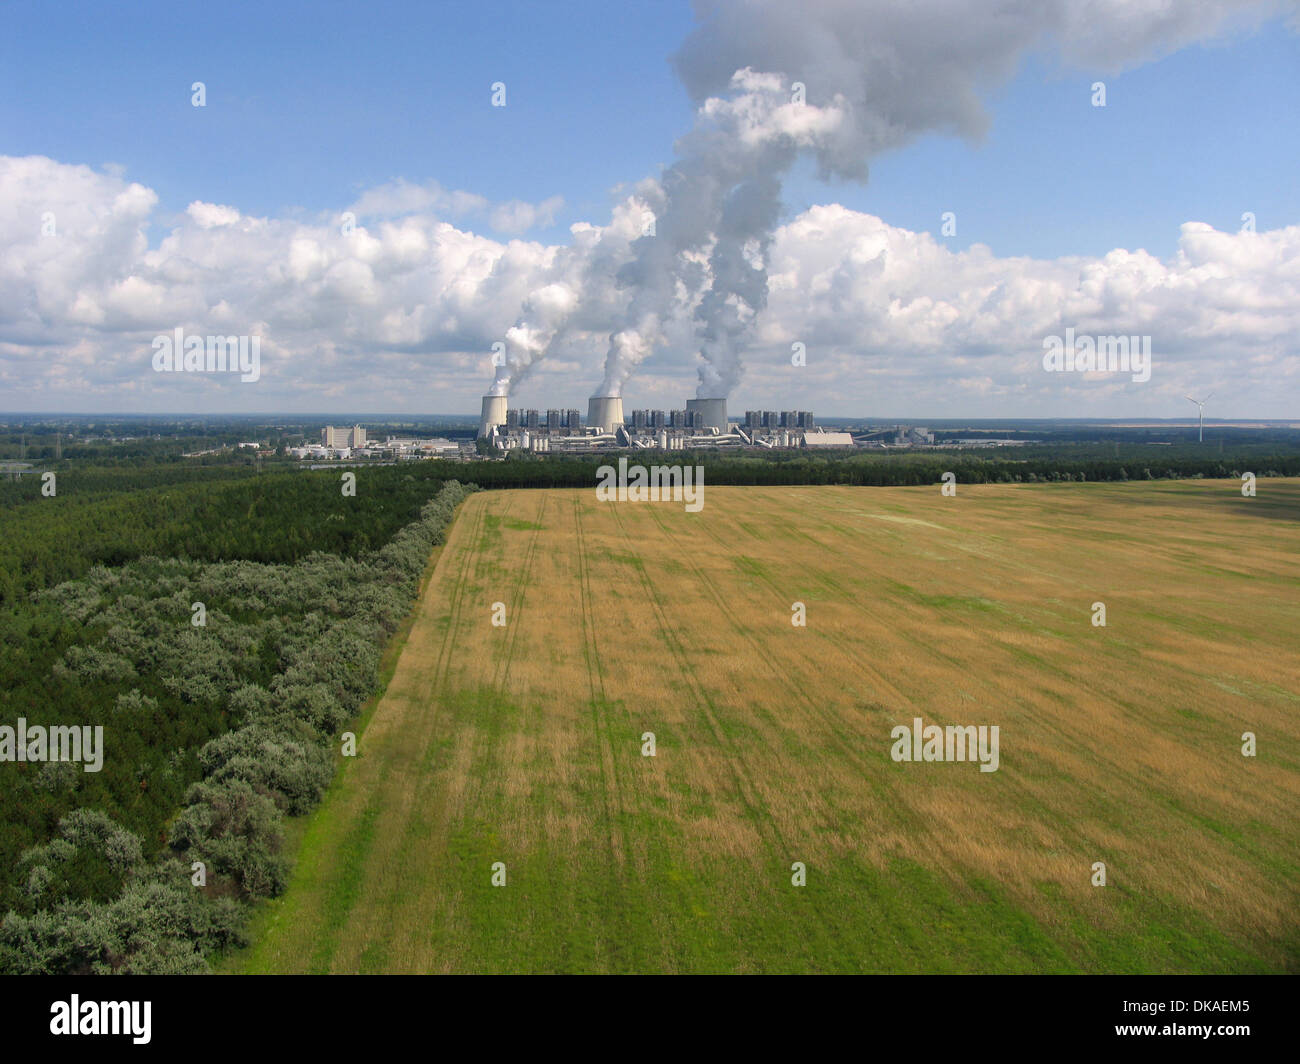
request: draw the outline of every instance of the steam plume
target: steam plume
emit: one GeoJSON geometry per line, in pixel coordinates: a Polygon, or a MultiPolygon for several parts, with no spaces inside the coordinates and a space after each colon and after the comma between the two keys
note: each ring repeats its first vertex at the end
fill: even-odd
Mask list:
{"type": "Polygon", "coordinates": [[[664,176],[654,208],[656,231],[633,244],[634,258],[619,276],[633,290],[623,322],[611,333],[599,395],[618,395],[635,367],[662,342],[665,322],[680,311],[702,254],[707,253],[707,286],[694,309],[695,330],[701,358],[699,398],[726,397],[742,375],[741,357],[767,297],[767,250],[780,214],[782,180],[801,153],[813,157],[822,177],[865,181],[872,158],[932,131],[978,139],[988,126],[982,96],[1011,77],[1029,51],[1042,49],[1094,70],[1115,71],[1222,32],[1234,22],[1256,21],[1284,5],[1246,0],[1032,0],[994,4],[980,0],[696,0],[699,23],[674,59],[678,73],[697,105],[694,127],[676,144],[677,160],[664,176]]]}

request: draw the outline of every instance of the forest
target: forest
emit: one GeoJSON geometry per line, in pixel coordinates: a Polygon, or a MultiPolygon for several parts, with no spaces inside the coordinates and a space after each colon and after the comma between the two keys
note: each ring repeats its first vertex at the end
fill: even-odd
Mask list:
{"type": "MultiPolygon", "coordinates": [[[[317,549],[351,558],[383,543],[417,515],[420,506],[445,479],[492,488],[594,487],[600,465],[617,461],[618,454],[532,457],[515,454],[504,460],[441,460],[354,467],[365,472],[355,499],[340,495],[340,471],[310,471],[288,461],[261,469],[237,457],[209,466],[171,460],[123,465],[61,460],[40,466],[55,473],[56,495],[44,497],[38,475],[0,483],[0,607],[85,573],[91,565],[114,566],[148,556],[210,561],[231,560],[290,563],[317,549]]],[[[938,485],[944,472],[954,472],[959,483],[1150,480],[1195,477],[1237,477],[1248,470],[1260,477],[1300,475],[1300,445],[1294,432],[1280,440],[1271,434],[1251,433],[1220,448],[1185,442],[1174,444],[1106,441],[1028,444],[1017,448],[827,454],[701,452],[669,455],[666,460],[703,465],[707,484],[938,485]]],[[[658,452],[630,452],[641,456],[664,460],[658,452]]]]}
{"type": "Polygon", "coordinates": [[[284,816],[300,816],[315,805],[342,755],[338,735],[375,689],[381,651],[410,608],[429,556],[470,487],[388,469],[363,472],[354,497],[342,495],[338,474],[180,477],[159,487],[142,487],[117,471],[88,470],[52,499],[11,490],[0,526],[5,534],[5,599],[0,605],[0,636],[5,646],[0,723],[102,725],[107,758],[97,774],[69,761],[0,765],[0,912],[0,974],[204,972],[210,953],[240,942],[248,904],[283,890],[288,866],[281,850],[284,816]]]}
{"type": "Polygon", "coordinates": [[[959,483],[983,483],[1153,480],[1204,477],[1237,477],[1248,470],[1260,477],[1300,475],[1300,444],[1283,445],[1259,443],[1239,444],[1225,450],[1191,445],[1038,444],[1020,447],[886,452],[872,451],[809,455],[795,451],[766,453],[710,451],[665,453],[656,451],[610,452],[595,456],[526,456],[513,452],[503,461],[459,463],[440,460],[429,464],[457,469],[456,477],[489,488],[589,487],[596,484],[598,468],[627,453],[632,461],[701,464],[707,484],[758,485],[804,485],[915,486],[940,483],[944,472],[954,472],[959,483]]]}

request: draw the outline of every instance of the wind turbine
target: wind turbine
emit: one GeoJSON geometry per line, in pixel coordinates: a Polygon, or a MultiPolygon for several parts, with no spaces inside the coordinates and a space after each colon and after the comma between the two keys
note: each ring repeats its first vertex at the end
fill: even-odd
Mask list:
{"type": "Polygon", "coordinates": [[[1205,399],[1199,401],[1189,396],[1184,397],[1198,406],[1198,442],[1203,442],[1203,410],[1204,406],[1215,393],[1212,391],[1205,399]]]}

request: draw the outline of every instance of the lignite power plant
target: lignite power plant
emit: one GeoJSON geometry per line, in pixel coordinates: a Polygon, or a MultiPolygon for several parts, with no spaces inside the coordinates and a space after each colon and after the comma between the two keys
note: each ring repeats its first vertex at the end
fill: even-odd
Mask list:
{"type": "Polygon", "coordinates": [[[689,398],[683,410],[633,410],[630,420],[625,416],[622,396],[591,396],[584,424],[577,408],[540,410],[511,408],[505,395],[485,395],[477,437],[488,440],[494,449],[504,451],[575,452],[622,448],[676,450],[698,447],[854,447],[850,433],[818,430],[811,411],[746,411],[744,424],[728,422],[725,398],[689,398]]]}

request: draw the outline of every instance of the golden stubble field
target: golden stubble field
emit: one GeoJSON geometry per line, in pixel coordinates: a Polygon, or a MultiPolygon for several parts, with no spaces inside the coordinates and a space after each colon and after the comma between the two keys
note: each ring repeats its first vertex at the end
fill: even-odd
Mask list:
{"type": "Polygon", "coordinates": [[[600,503],[592,490],[480,492],[462,507],[421,602],[394,677],[304,839],[290,892],[260,914],[254,946],[237,959],[240,971],[1277,971],[1297,968],[1300,874],[1300,481],[1262,480],[1252,500],[1230,481],[961,486],[953,499],[931,488],[709,487],[699,514],[672,503],[600,503]],[[1000,769],[983,774],[974,763],[893,763],[890,730],[916,717],[927,723],[999,726],[1000,769]],[[793,862],[807,865],[807,887],[791,885],[793,862]],[[1257,735],[1258,756],[1241,756],[1245,731],[1257,735]],[[655,733],[657,756],[642,757],[642,733],[655,733]],[[490,885],[495,861],[505,862],[507,885],[490,885]],[[1094,862],[1106,863],[1107,886],[1092,886],[1094,862]],[[1107,627],[1093,626],[1093,603],[1105,603],[1107,627]],[[807,627],[791,625],[793,604],[804,603],[807,627]]]}

